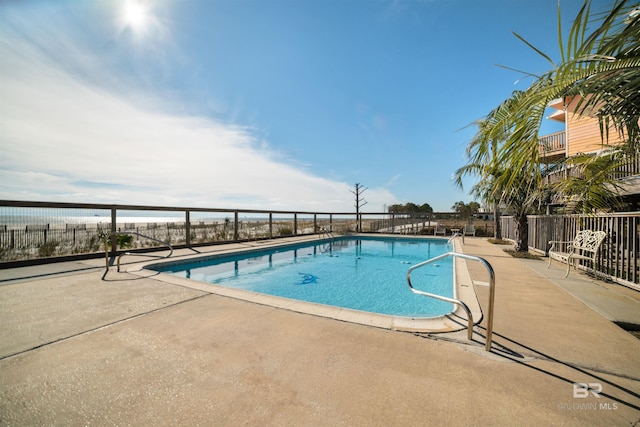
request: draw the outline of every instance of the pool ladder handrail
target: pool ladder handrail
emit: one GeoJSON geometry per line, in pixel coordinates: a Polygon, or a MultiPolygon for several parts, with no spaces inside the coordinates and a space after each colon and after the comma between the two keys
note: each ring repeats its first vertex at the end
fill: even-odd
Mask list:
{"type": "MultiPolygon", "coordinates": [[[[152,255],[137,253],[126,252],[121,254],[117,257],[117,271],[120,272],[121,258],[126,255],[135,255],[139,256],[155,258],[160,259],[168,258],[172,256],[174,250],[173,246],[169,243],[146,235],[133,231],[121,231],[119,232],[111,233],[112,237],[118,234],[126,234],[135,235],[166,245],[170,250],[169,254],[162,256],[156,255],[152,255]]],[[[108,251],[105,251],[105,255],[107,256],[106,267],[107,271],[109,269],[108,256],[108,251]]]]}
{"type": "Polygon", "coordinates": [[[323,236],[325,236],[329,238],[334,239],[335,237],[333,233],[334,233],[332,227],[329,227],[328,229],[324,227],[320,227],[318,230],[318,232],[319,238],[323,238],[323,236]]]}
{"type": "Polygon", "coordinates": [[[464,244],[464,234],[462,234],[458,232],[456,232],[451,236],[447,242],[448,245],[450,245],[456,237],[461,237],[462,244],[464,244]]]}
{"type": "Polygon", "coordinates": [[[473,327],[473,317],[471,312],[467,305],[461,300],[446,297],[422,291],[414,288],[411,279],[411,275],[412,271],[439,260],[449,257],[457,257],[470,260],[477,261],[483,264],[488,271],[489,275],[489,299],[487,321],[487,328],[485,351],[491,351],[492,334],[493,326],[493,314],[495,294],[495,274],[493,268],[488,261],[480,257],[454,252],[448,252],[417,264],[410,267],[407,274],[407,281],[410,289],[413,293],[445,301],[459,305],[466,311],[468,318],[468,340],[472,341],[473,327]]]}

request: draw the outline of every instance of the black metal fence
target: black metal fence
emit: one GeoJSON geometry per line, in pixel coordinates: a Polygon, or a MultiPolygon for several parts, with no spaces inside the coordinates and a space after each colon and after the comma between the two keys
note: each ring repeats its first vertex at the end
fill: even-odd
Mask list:
{"type": "MultiPolygon", "coordinates": [[[[170,244],[174,247],[203,245],[277,238],[330,232],[340,234],[352,232],[411,234],[432,235],[436,223],[444,224],[448,230],[461,228],[472,220],[480,236],[493,234],[493,223],[486,218],[473,218],[455,213],[361,213],[358,218],[355,213],[250,210],[211,209],[205,208],[36,202],[0,200],[0,268],[26,261],[49,259],[65,256],[87,256],[104,254],[105,238],[117,232],[132,232],[128,250],[142,250],[160,247],[159,240],[170,244]]],[[[112,239],[109,249],[112,255],[125,248],[117,247],[118,239],[112,239]]]]}
{"type": "MultiPolygon", "coordinates": [[[[115,233],[129,231],[137,233],[129,243],[131,249],[155,248],[161,245],[152,239],[160,240],[177,247],[265,239],[318,233],[322,230],[346,232],[356,229],[355,215],[348,213],[328,213],[191,208],[148,206],[8,201],[0,201],[0,265],[20,261],[82,254],[86,255],[104,253],[105,238],[115,233]],[[150,237],[146,239],[138,234],[150,237]]],[[[117,240],[113,238],[110,247],[112,254],[118,252],[117,240]]]]}
{"type": "MultiPolygon", "coordinates": [[[[432,235],[436,223],[445,225],[450,236],[452,229],[460,229],[472,222],[476,229],[476,236],[493,236],[493,222],[489,217],[473,218],[455,213],[364,213],[357,217],[355,213],[243,210],[147,206],[34,202],[12,201],[0,201],[0,268],[22,262],[68,256],[104,256],[104,237],[120,232],[132,231],[151,238],[133,235],[129,250],[141,250],[158,248],[162,245],[152,239],[160,240],[176,247],[185,247],[296,236],[330,232],[340,234],[352,232],[415,234],[432,235]]],[[[530,248],[547,255],[550,240],[571,241],[580,229],[604,230],[608,236],[600,253],[596,269],[616,281],[640,289],[640,212],[599,215],[530,216],[528,228],[530,248]]],[[[514,239],[516,234],[512,217],[501,217],[504,238],[514,239]]],[[[123,249],[116,246],[118,239],[112,239],[109,250],[113,256],[123,249]]]]}
{"type": "MultiPolygon", "coordinates": [[[[595,268],[599,272],[615,281],[640,290],[640,236],[640,212],[590,215],[568,215],[528,216],[528,236],[530,249],[547,255],[550,246],[548,242],[552,240],[568,242],[573,240],[578,231],[585,229],[607,232],[607,237],[600,251],[595,268]]],[[[502,217],[502,224],[503,236],[508,239],[515,239],[515,224],[512,217],[502,217]]],[[[561,251],[566,251],[568,247],[564,246],[561,251]]]]}

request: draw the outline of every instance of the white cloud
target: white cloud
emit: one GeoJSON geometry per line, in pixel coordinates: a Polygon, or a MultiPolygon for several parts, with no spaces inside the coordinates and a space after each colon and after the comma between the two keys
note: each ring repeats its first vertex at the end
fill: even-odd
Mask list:
{"type": "MultiPolygon", "coordinates": [[[[105,86],[95,85],[96,76],[109,75],[103,63],[77,46],[73,46],[75,64],[66,63],[64,67],[44,48],[15,37],[16,33],[2,31],[0,35],[0,55],[3,59],[0,78],[0,144],[2,153],[0,159],[0,197],[7,199],[200,206],[226,208],[285,209],[324,211],[353,211],[353,202],[349,184],[313,175],[281,156],[252,129],[218,122],[208,118],[176,115],[164,108],[166,101],[144,93],[145,106],[135,103],[130,93],[139,94],[133,87],[113,84],[113,76],[106,77],[110,84],[105,86]],[[70,67],[81,68],[81,73],[75,73],[70,67]]],[[[395,202],[394,196],[385,189],[369,189],[366,196],[371,208],[395,202]]]]}

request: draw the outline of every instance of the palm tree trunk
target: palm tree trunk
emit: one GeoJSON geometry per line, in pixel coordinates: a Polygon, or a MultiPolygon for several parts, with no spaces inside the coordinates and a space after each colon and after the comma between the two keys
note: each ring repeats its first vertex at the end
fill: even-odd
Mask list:
{"type": "Polygon", "coordinates": [[[498,240],[502,240],[502,232],[501,227],[500,210],[499,203],[496,203],[494,209],[494,239],[498,240]]]}
{"type": "Polygon", "coordinates": [[[515,229],[515,250],[518,252],[528,252],[528,219],[526,214],[523,215],[514,215],[514,221],[516,226],[515,229]]]}

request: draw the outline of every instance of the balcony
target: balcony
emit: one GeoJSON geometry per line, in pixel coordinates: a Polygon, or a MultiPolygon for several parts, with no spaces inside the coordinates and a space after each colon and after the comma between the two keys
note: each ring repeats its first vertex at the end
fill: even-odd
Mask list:
{"type": "Polygon", "coordinates": [[[565,158],[566,149],[565,148],[565,139],[566,131],[561,131],[555,133],[543,136],[539,138],[539,151],[540,161],[545,164],[554,163],[565,158]]]}
{"type": "MultiPolygon", "coordinates": [[[[631,181],[635,177],[640,176],[640,156],[625,156],[618,166],[612,171],[611,178],[624,182],[631,181]]],[[[546,184],[552,184],[564,179],[571,177],[583,177],[582,170],[579,166],[565,166],[563,169],[546,176],[543,181],[546,184]]]]}

